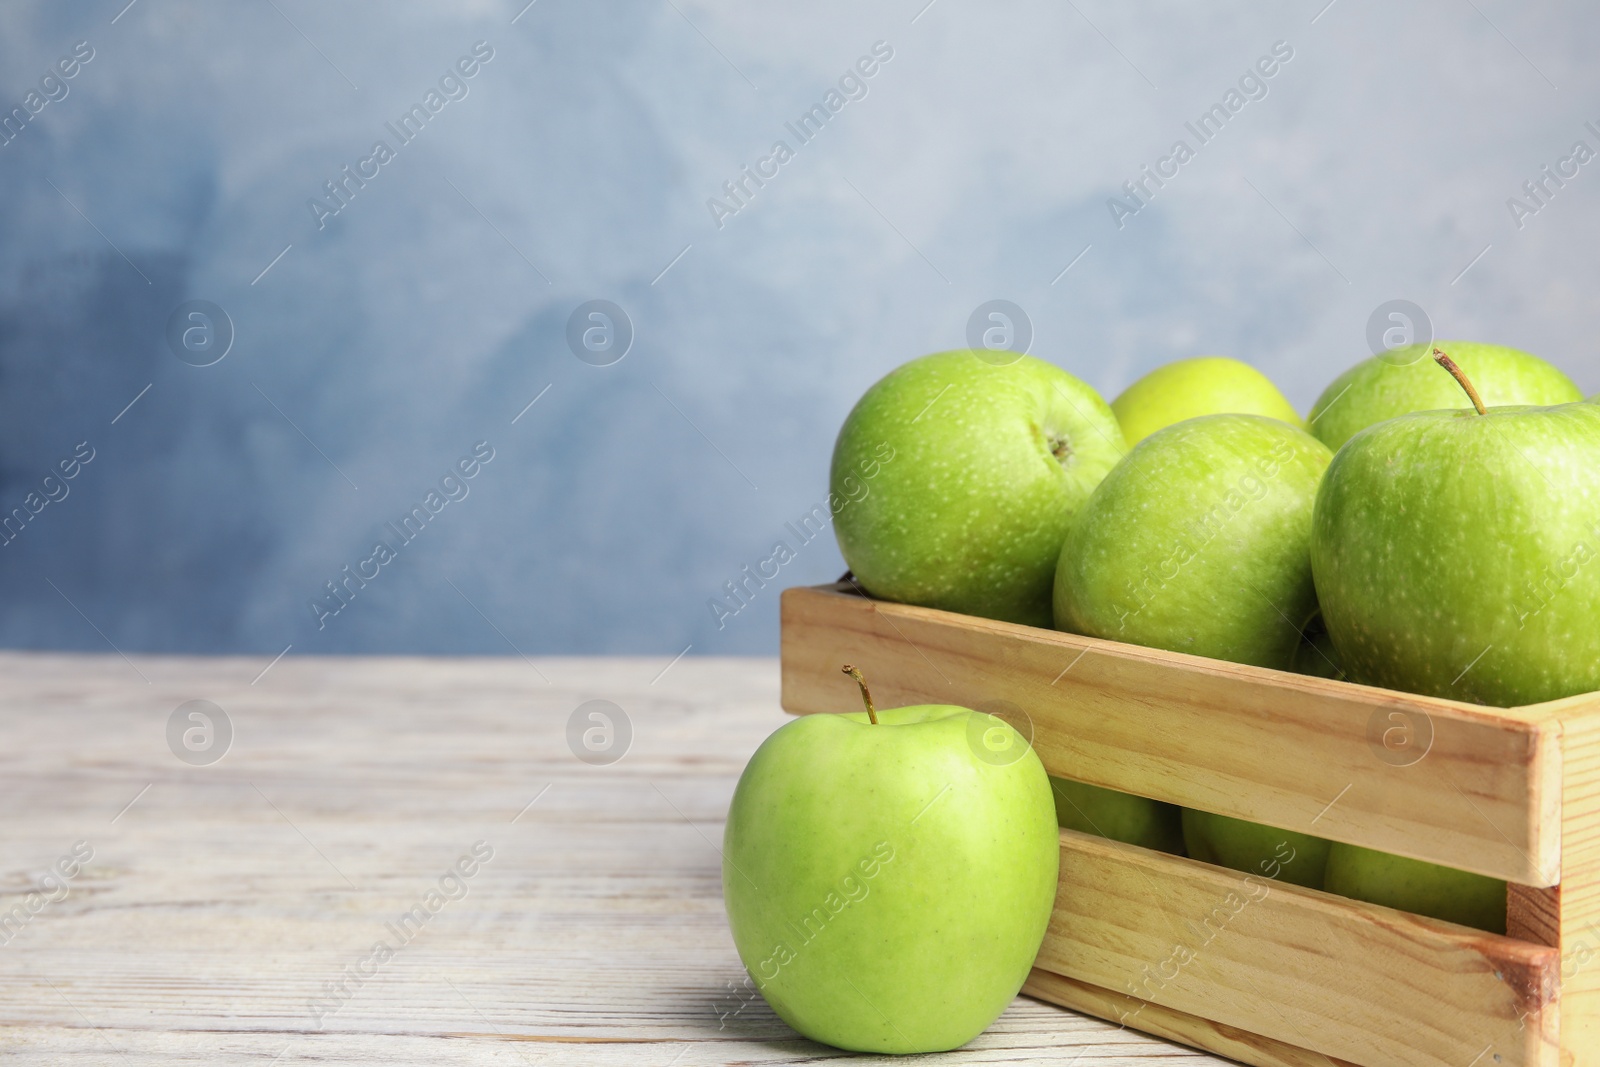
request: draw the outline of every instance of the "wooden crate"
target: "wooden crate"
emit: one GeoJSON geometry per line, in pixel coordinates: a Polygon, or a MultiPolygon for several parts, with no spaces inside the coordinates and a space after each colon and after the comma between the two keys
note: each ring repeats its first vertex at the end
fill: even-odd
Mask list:
{"type": "Polygon", "coordinates": [[[1434,1067],[1600,1067],[1600,693],[1513,709],[1488,708],[869,599],[838,585],[786,590],[782,602],[782,702],[794,714],[856,710],[860,696],[838,667],[850,661],[866,671],[879,706],[949,702],[1031,719],[1032,743],[1050,772],[1113,789],[1470,870],[1509,881],[1507,937],[1496,935],[1069,831],[1061,832],[1063,889],[1026,993],[1261,1067],[1339,1064],[1434,1067]]]}

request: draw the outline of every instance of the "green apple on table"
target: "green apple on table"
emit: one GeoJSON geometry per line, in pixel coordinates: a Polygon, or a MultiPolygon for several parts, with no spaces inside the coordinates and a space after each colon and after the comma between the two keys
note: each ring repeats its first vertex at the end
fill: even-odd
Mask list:
{"type": "MultiPolygon", "coordinates": [[[[1600,689],[1600,406],[1578,401],[1554,406],[1489,408],[1413,413],[1375,425],[1353,437],[1333,460],[1317,498],[1310,558],[1324,621],[1350,680],[1415,693],[1503,706],[1518,706],[1600,689]]],[[[1463,393],[1452,377],[1432,361],[1424,368],[1463,393]]]]}
{"type": "Polygon", "coordinates": [[[1067,525],[1099,482],[1127,450],[1114,414],[1093,388],[1051,364],[1024,355],[1000,366],[989,352],[959,350],[926,356],[904,364],[873,385],[851,410],[836,441],[829,480],[837,510],[834,525],[842,555],[859,584],[874,597],[1045,627],[1051,623],[1051,582],[1067,525]]]}
{"type": "Polygon", "coordinates": [[[1323,888],[1331,843],[1315,836],[1188,808],[1182,810],[1182,836],[1189,856],[1198,860],[1310,888],[1323,888]]]}
{"type": "Polygon", "coordinates": [[[1327,853],[1324,888],[1332,893],[1498,933],[1505,933],[1506,911],[1506,883],[1493,878],[1344,843],[1334,843],[1327,853]]]}
{"type": "Polygon", "coordinates": [[[1048,777],[1035,751],[1002,719],[960,707],[931,705],[876,710],[858,673],[846,668],[859,681],[868,712],[812,715],[793,720],[772,734],[751,758],[735,789],[724,836],[723,887],[730,926],[739,955],[762,994],[779,1016],[806,1036],[849,1051],[916,1054],[959,1047],[999,1017],[1021,987],[1039,950],[1058,888],[1059,840],[1048,777]]]}
{"type": "Polygon", "coordinates": [[[1184,848],[1179,806],[1052,775],[1050,779],[1058,822],[1061,827],[1165,852],[1181,854],[1184,848]]]}
{"type": "MultiPolygon", "coordinates": [[[[1388,419],[1413,412],[1470,407],[1460,389],[1434,365],[1429,345],[1410,345],[1391,350],[1358,363],[1335,379],[1324,391],[1307,417],[1311,432],[1335,451],[1362,429],[1388,419]]],[[[1555,405],[1584,399],[1580,390],[1564,373],[1546,361],[1527,352],[1492,344],[1455,341],[1436,344],[1450,355],[1477,386],[1486,405],[1555,405]]]]}
{"type": "Polygon", "coordinates": [[[1125,389],[1110,405],[1130,447],[1157,431],[1182,420],[1213,414],[1253,414],[1273,418],[1303,429],[1306,423],[1274,384],[1258,370],[1242,361],[1222,356],[1206,356],[1172,362],[1155,369],[1125,389]]]}

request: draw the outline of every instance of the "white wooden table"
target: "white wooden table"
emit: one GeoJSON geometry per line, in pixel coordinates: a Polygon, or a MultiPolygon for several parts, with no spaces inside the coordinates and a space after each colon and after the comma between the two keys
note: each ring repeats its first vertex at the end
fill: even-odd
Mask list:
{"type": "MultiPolygon", "coordinates": [[[[0,1053],[9,1065],[569,1064],[695,1065],[802,1063],[846,1055],[797,1037],[760,1002],[737,993],[743,974],[722,915],[718,852],[724,815],[737,776],[758,742],[783,722],[774,660],[642,659],[351,659],[286,657],[264,672],[267,660],[77,656],[0,653],[0,866],[0,969],[0,1053]],[[567,743],[569,716],[587,699],[609,699],[626,712],[634,735],[625,757],[606,766],[581,762],[567,743]],[[194,766],[177,758],[167,739],[173,710],[192,699],[214,701],[233,726],[231,746],[218,761],[194,766]],[[479,841],[493,856],[465,877],[440,878],[479,841]],[[417,908],[401,937],[387,926],[417,908]],[[93,856],[75,870],[73,848],[93,856]]],[[[1089,1066],[1224,1062],[1021,997],[987,1034],[939,1063],[1056,1063],[1089,1066]]],[[[185,714],[192,761],[213,758],[221,741],[185,714]]]]}

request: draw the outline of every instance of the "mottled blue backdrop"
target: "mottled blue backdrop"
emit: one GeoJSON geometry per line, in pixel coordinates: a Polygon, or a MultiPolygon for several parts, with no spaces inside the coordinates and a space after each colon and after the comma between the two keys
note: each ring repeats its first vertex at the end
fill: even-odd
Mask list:
{"type": "Polygon", "coordinates": [[[973,309],[992,298],[1014,301],[1032,321],[1033,349],[1111,395],[1148,368],[1173,358],[1223,352],[1255,362],[1304,409],[1334,373],[1367,354],[1367,319],[1383,301],[1404,297],[1427,309],[1439,334],[1510,343],[1547,355],[1590,390],[1600,389],[1595,339],[1600,172],[1574,145],[1600,150],[1600,17],[1578,0],[1527,7],[1507,0],[1116,5],[1109,0],[770,5],[672,0],[583,4],[559,0],[352,5],[108,0],[86,4],[8,3],[0,22],[0,508],[13,517],[0,550],[0,643],[15,647],[316,653],[337,651],[746,653],[776,650],[778,586],[833,579],[843,567],[832,541],[817,538],[721,628],[707,602],[826,493],[827,458],[838,423],[866,385],[905,358],[962,344],[973,309]],[[599,299],[625,312],[632,343],[616,363],[626,323],[583,315],[568,344],[573,311],[599,299]]]}

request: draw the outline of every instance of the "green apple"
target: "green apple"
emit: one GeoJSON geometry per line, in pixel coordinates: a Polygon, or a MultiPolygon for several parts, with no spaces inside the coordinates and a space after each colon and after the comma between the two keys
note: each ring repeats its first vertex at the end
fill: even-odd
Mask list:
{"type": "MultiPolygon", "coordinates": [[[[1332,455],[1313,437],[1279,420],[1249,414],[1221,414],[1186,420],[1159,431],[1136,446],[1094,492],[1064,543],[1056,577],[1054,605],[1057,627],[1094,636],[1288,670],[1294,667],[1306,640],[1301,633],[1317,611],[1308,558],[1311,518],[1317,485],[1332,455]]],[[[1231,819],[1184,811],[1183,818],[1199,817],[1208,827],[1189,848],[1201,847],[1207,861],[1254,872],[1287,839],[1296,855],[1315,852],[1318,839],[1231,819]]],[[[1321,872],[1316,860],[1301,859],[1298,870],[1321,872]]]]}
{"type": "Polygon", "coordinates": [[[1331,843],[1315,836],[1187,808],[1182,810],[1182,835],[1190,858],[1310,888],[1322,888],[1331,843]]]}
{"type": "Polygon", "coordinates": [[[1324,888],[1329,892],[1496,933],[1504,933],[1506,917],[1506,883],[1488,877],[1344,843],[1334,843],[1327,854],[1324,888]]]}
{"type": "MultiPolygon", "coordinates": [[[[1434,366],[1429,345],[1414,345],[1397,348],[1359,363],[1332,381],[1311,410],[1309,424],[1312,433],[1336,451],[1360,430],[1393,417],[1414,412],[1468,407],[1460,389],[1434,366]]],[[[1459,341],[1438,343],[1474,381],[1487,405],[1553,405],[1582,400],[1582,393],[1570,379],[1553,365],[1527,352],[1496,345],[1459,341]]]]}
{"type": "Polygon", "coordinates": [[[1187,420],[1159,431],[1136,446],[1092,494],[1062,546],[1053,592],[1057,628],[1087,635],[1286,670],[1293,667],[1303,628],[1316,611],[1309,556],[1312,509],[1318,483],[1332,455],[1318,440],[1280,421],[1253,415],[1223,414],[1187,420]]]}
{"type": "Polygon", "coordinates": [[[745,768],[734,793],[724,836],[723,889],[734,943],[753,980],[775,1012],[804,1036],[847,1050],[882,1053],[918,1053],[958,1048],[999,1017],[1023,984],[1041,945],[1057,890],[1060,843],[1049,782],[1038,755],[1000,718],[955,706],[929,705],[874,711],[868,697],[868,713],[806,716],[781,727],[762,744],[745,768]]]}
{"type": "Polygon", "coordinates": [[[1054,796],[1057,821],[1061,827],[1161,851],[1182,854],[1183,844],[1179,808],[1174,805],[1081,782],[1052,776],[1050,782],[1054,796]]]}
{"type": "MultiPolygon", "coordinates": [[[[1581,402],[1553,406],[1414,413],[1387,421],[1354,436],[1332,462],[1317,499],[1310,557],[1324,620],[1351,680],[1410,692],[1502,706],[1517,706],[1600,690],[1600,405],[1581,402]]],[[[1427,368],[1454,387],[1449,374],[1431,363],[1427,368]]]]}
{"type": "Polygon", "coordinates": [[[860,585],[875,597],[1039,626],[1049,626],[1051,578],[1070,519],[1127,449],[1113,413],[1093,388],[1047,362],[1020,356],[1002,366],[993,361],[996,353],[961,350],[930,355],[902,365],[871,387],[846,418],[833,451],[830,482],[835,531],[843,556],[860,585]]]}
{"type": "Polygon", "coordinates": [[[1305,423],[1291,404],[1265,375],[1244,362],[1226,357],[1208,356],[1176,361],[1155,369],[1124,390],[1111,405],[1130,447],[1156,431],[1189,418],[1222,413],[1253,414],[1278,419],[1303,430],[1305,423]]]}

